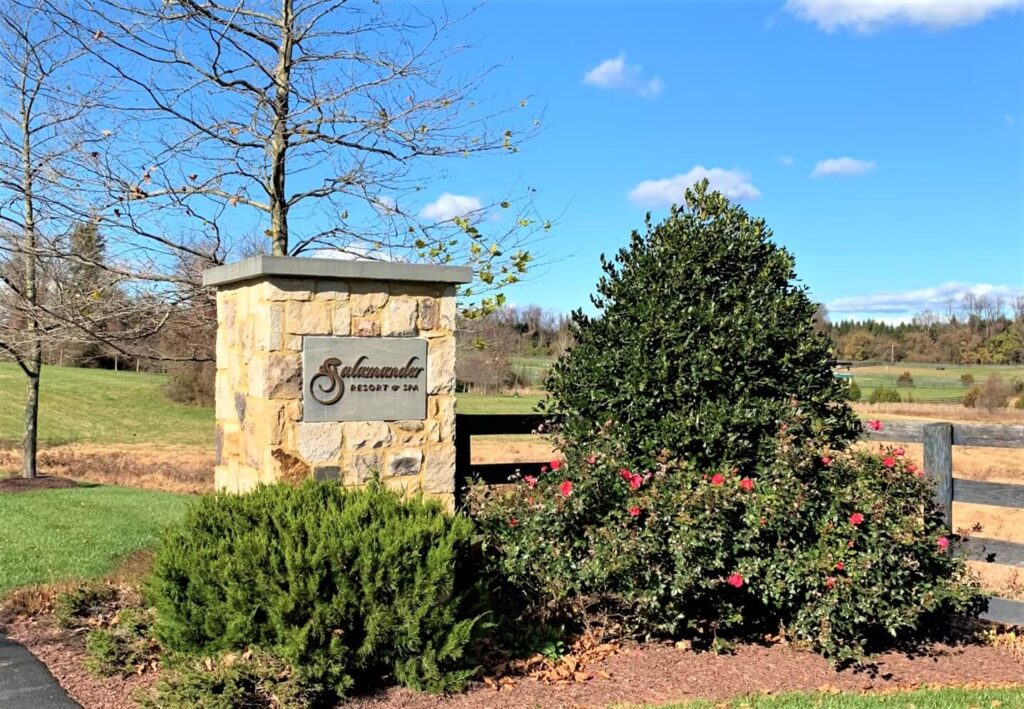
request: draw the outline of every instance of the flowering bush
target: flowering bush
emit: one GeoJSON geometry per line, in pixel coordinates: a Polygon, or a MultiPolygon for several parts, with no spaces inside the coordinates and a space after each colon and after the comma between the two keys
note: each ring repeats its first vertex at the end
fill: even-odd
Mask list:
{"type": "Polygon", "coordinates": [[[929,482],[900,449],[810,454],[806,442],[795,446],[791,426],[779,435],[773,458],[752,469],[702,469],[681,460],[664,458],[649,469],[633,468],[611,426],[601,448],[565,462],[486,505],[480,517],[493,570],[524,603],[525,613],[541,621],[570,619],[639,635],[716,637],[725,632],[779,631],[839,660],[858,658],[874,640],[917,634],[936,614],[971,611],[976,593],[957,550],[956,539],[945,535],[929,482]]]}

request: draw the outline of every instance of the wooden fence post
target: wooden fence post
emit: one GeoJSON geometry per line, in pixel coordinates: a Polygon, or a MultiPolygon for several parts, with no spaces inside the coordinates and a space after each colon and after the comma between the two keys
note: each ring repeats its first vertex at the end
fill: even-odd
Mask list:
{"type": "Polygon", "coordinates": [[[931,423],[923,426],[924,469],[928,477],[935,481],[936,493],[936,501],[943,514],[947,531],[952,532],[952,511],[953,489],[952,462],[952,423],[931,423]]]}

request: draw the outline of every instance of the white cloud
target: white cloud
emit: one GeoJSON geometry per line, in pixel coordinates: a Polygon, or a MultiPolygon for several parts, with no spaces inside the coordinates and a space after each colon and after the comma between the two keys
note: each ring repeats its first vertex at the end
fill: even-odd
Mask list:
{"type": "Polygon", "coordinates": [[[876,168],[877,164],[873,161],[862,160],[849,157],[841,157],[822,160],[817,162],[810,176],[816,178],[831,176],[857,176],[862,175],[876,168]]]}
{"type": "Polygon", "coordinates": [[[747,200],[759,198],[760,193],[749,180],[749,176],[740,171],[720,168],[707,168],[697,165],[686,173],[675,175],[669,178],[654,180],[645,180],[636,185],[628,194],[629,200],[635,204],[652,207],[667,206],[674,203],[681,203],[686,189],[702,179],[707,178],[712,188],[721,192],[727,197],[734,200],[747,200]]]}
{"type": "Polygon", "coordinates": [[[792,166],[795,162],[793,157],[788,155],[784,155],[779,158],[780,163],[784,166],[792,166]]]}
{"type": "Polygon", "coordinates": [[[784,7],[799,18],[815,24],[828,33],[840,28],[849,28],[855,31],[865,33],[890,25],[901,24],[921,25],[932,28],[946,28],[977,23],[996,13],[1024,7],[1024,0],[787,0],[784,7]]]}
{"type": "Polygon", "coordinates": [[[445,192],[438,199],[424,207],[420,212],[420,216],[426,219],[441,222],[468,215],[481,209],[482,204],[479,198],[472,196],[458,195],[445,192]]]}
{"type": "Polygon", "coordinates": [[[1001,297],[1007,300],[1024,295],[1024,287],[986,284],[970,284],[958,282],[948,282],[937,286],[899,292],[881,293],[841,298],[826,304],[830,313],[887,314],[892,317],[909,315],[928,309],[941,313],[950,302],[960,302],[968,292],[978,296],[1001,297]]]}
{"type": "Polygon", "coordinates": [[[583,78],[583,83],[600,88],[631,92],[647,98],[652,98],[658,95],[663,88],[663,83],[659,77],[644,78],[641,65],[627,64],[625,53],[614,58],[606,59],[586,73],[583,78]]]}

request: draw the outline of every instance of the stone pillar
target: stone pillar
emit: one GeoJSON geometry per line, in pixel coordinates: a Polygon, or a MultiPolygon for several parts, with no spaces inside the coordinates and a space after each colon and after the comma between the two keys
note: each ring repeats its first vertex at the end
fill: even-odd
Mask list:
{"type": "Polygon", "coordinates": [[[452,505],[454,489],[455,343],[456,284],[471,280],[470,268],[378,262],[260,256],[205,272],[203,284],[217,288],[218,329],[216,351],[216,488],[243,493],[259,483],[296,482],[311,476],[357,486],[378,473],[387,484],[411,492],[419,490],[452,505]]]}

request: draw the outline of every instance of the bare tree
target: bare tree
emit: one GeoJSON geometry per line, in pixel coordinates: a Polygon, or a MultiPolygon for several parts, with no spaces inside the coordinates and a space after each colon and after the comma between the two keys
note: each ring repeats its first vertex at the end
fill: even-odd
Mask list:
{"type": "Polygon", "coordinates": [[[426,210],[420,201],[426,184],[437,179],[447,160],[482,153],[516,152],[520,129],[511,127],[513,109],[487,113],[473,101],[488,71],[461,80],[444,71],[450,58],[465,48],[451,36],[459,19],[443,12],[430,17],[414,5],[399,7],[387,2],[331,0],[81,0],[81,17],[64,19],[81,46],[93,52],[123,87],[118,107],[149,119],[132,137],[137,147],[114,172],[137,178],[118,184],[135,203],[170,205],[200,224],[211,240],[215,260],[225,257],[224,223],[231,219],[231,240],[244,233],[265,235],[270,252],[281,255],[326,251],[349,257],[472,263],[480,286],[496,289],[520,279],[532,258],[526,246],[545,224],[535,217],[529,196],[485,206],[476,201],[454,199],[426,210]],[[481,233],[484,215],[502,217],[485,221],[491,233],[481,233]]]}
{"type": "Polygon", "coordinates": [[[0,17],[0,351],[14,361],[27,378],[23,447],[23,477],[35,477],[40,385],[45,340],[69,335],[69,306],[60,293],[59,263],[51,257],[61,249],[59,242],[66,230],[68,213],[64,206],[72,197],[70,178],[80,143],[78,127],[91,106],[79,93],[66,91],[68,83],[75,81],[74,68],[84,55],[82,49],[72,49],[38,3],[12,4],[0,17]]]}

